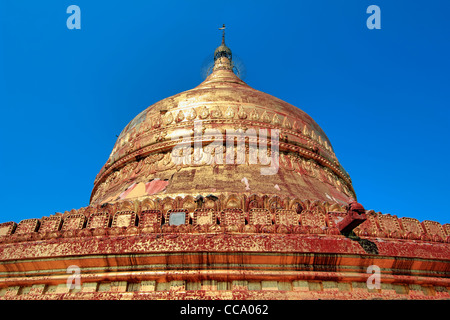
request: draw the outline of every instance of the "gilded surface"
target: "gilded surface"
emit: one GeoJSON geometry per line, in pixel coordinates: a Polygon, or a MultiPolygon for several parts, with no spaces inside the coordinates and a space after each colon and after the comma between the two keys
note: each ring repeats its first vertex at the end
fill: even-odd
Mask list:
{"type": "MultiPolygon", "coordinates": [[[[130,122],[120,135],[107,162],[97,177],[91,199],[91,203],[95,204],[127,199],[141,199],[152,194],[169,193],[181,193],[196,196],[200,194],[213,194],[217,196],[221,193],[239,190],[265,194],[301,195],[304,199],[331,201],[346,203],[355,196],[349,176],[340,165],[324,132],[308,115],[299,109],[279,99],[251,88],[229,70],[226,58],[221,58],[220,65],[204,82],[197,87],[160,101],[146,109],[130,122]],[[279,157],[280,166],[276,175],[267,177],[261,176],[260,169],[265,165],[249,163],[249,139],[246,143],[245,159],[241,159],[240,145],[236,142],[231,153],[226,154],[226,132],[232,130],[253,130],[258,134],[260,129],[270,130],[279,129],[281,133],[279,143],[280,152],[279,157]],[[191,152],[181,157],[181,163],[175,163],[172,158],[172,149],[182,141],[191,145],[191,152]],[[216,138],[211,130],[221,133],[223,147],[215,150],[215,157],[208,156],[208,144],[216,138]],[[176,136],[177,132],[189,133],[189,141],[184,141],[176,136]],[[225,159],[231,155],[235,164],[221,163],[217,159],[225,159]],[[194,143],[200,143],[200,152],[198,156],[193,153],[194,143]],[[195,132],[194,121],[201,121],[201,131],[195,132]],[[165,185],[158,183],[158,187],[149,187],[154,181],[164,181],[165,185]],[[243,178],[248,182],[248,186],[242,183],[243,178]],[[195,138],[195,133],[200,134],[200,138],[195,138]]],[[[261,136],[256,136],[254,141],[259,144],[261,136]]],[[[267,140],[269,147],[271,143],[268,135],[267,140]]]]}

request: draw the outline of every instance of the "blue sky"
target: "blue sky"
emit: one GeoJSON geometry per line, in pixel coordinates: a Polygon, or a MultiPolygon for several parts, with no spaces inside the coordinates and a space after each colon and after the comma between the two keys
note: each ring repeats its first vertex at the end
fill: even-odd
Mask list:
{"type": "Polygon", "coordinates": [[[227,43],[246,67],[246,82],[254,88],[271,94],[300,108],[312,116],[327,134],[341,163],[351,176],[359,200],[367,209],[425,220],[450,223],[446,205],[449,195],[447,162],[449,158],[450,47],[449,0],[412,1],[243,1],[15,1],[0,0],[0,79],[1,135],[0,164],[2,205],[0,211],[0,222],[37,218],[88,205],[95,176],[106,161],[121,130],[142,110],[161,99],[194,87],[202,81],[201,66],[220,43],[221,34],[218,29],[224,22],[227,26],[227,43]],[[70,30],[66,27],[67,7],[74,4],[81,8],[81,30],[70,30]],[[381,8],[381,30],[368,30],[366,8],[373,3],[381,8]]]}

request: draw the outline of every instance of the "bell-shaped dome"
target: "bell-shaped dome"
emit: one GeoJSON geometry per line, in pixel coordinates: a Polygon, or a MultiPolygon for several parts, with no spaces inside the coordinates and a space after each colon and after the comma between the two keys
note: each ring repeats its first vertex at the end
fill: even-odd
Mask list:
{"type": "MultiPolygon", "coordinates": [[[[232,70],[231,51],[223,42],[215,51],[215,62],[213,72],[197,87],[162,100],[145,109],[126,126],[119,136],[108,160],[96,178],[91,197],[91,204],[98,204],[120,200],[169,197],[194,197],[243,195],[249,200],[254,194],[260,197],[277,195],[283,198],[293,198],[343,203],[348,203],[351,198],[356,198],[349,176],[338,162],[329,140],[323,131],[311,117],[298,108],[273,96],[252,88],[234,74],[232,70]],[[263,173],[264,168],[274,170],[263,173]]],[[[237,200],[231,206],[243,206],[237,200]]]]}

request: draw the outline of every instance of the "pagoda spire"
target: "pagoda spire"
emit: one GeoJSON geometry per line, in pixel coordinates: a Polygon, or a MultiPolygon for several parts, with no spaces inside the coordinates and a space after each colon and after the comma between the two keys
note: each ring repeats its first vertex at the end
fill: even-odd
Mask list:
{"type": "Polygon", "coordinates": [[[218,30],[222,30],[222,42],[220,46],[216,48],[216,49],[214,53],[214,67],[213,71],[220,69],[227,69],[232,70],[232,54],[230,48],[226,46],[225,41],[225,24],[223,24],[223,26],[218,30]]]}

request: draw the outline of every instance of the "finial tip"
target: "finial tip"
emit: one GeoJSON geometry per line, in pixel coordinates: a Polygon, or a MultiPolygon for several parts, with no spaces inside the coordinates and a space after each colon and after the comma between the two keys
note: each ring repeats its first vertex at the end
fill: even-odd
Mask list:
{"type": "Polygon", "coordinates": [[[223,26],[220,28],[218,29],[223,31],[222,36],[222,45],[225,45],[225,30],[226,28],[224,23],[223,26]]]}

